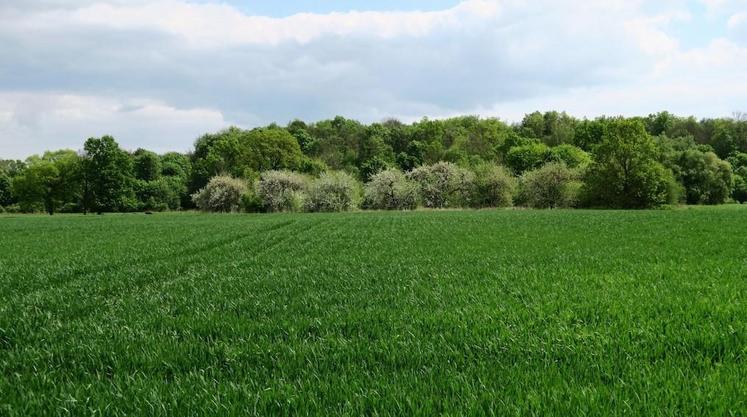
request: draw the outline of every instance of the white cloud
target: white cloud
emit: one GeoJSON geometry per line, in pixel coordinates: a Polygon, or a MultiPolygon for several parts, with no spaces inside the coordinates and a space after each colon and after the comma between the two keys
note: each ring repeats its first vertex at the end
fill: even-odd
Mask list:
{"type": "Polygon", "coordinates": [[[424,36],[436,28],[468,26],[474,19],[488,19],[495,15],[498,3],[486,0],[469,0],[451,9],[431,12],[353,12],[322,14],[302,13],[283,18],[273,18],[261,16],[249,16],[230,6],[223,4],[198,4],[175,0],[156,0],[145,4],[111,3],[92,3],[76,9],[53,9],[40,13],[24,16],[20,19],[9,23],[17,30],[48,31],[66,27],[86,26],[99,29],[156,31],[166,33],[187,41],[192,46],[209,48],[229,45],[258,44],[276,45],[282,42],[306,43],[323,36],[349,36],[361,34],[389,39],[400,36],[424,36]]]}
{"type": "Polygon", "coordinates": [[[478,112],[510,118],[538,108],[553,108],[590,116],[666,109],[711,116],[744,102],[739,83],[744,83],[745,49],[737,36],[742,20],[736,0],[707,1],[709,9],[732,28],[730,38],[713,39],[701,48],[687,49],[673,28],[693,20],[692,11],[683,0],[658,1],[652,12],[652,2],[617,0],[582,2],[566,0],[468,0],[453,8],[430,12],[355,12],[320,14],[305,13],[283,18],[250,16],[226,4],[188,2],[184,0],[125,1],[121,0],[28,0],[20,6],[0,5],[0,149],[0,154],[19,156],[59,146],[79,146],[84,137],[112,133],[129,147],[144,146],[160,149],[187,149],[199,133],[217,129],[231,121],[247,127],[274,121],[282,123],[297,117],[312,120],[340,114],[370,122],[391,116],[409,119],[478,112]]]}
{"type": "Polygon", "coordinates": [[[110,134],[118,137],[125,148],[132,149],[142,146],[161,152],[172,150],[188,150],[189,144],[207,129],[214,130],[224,127],[227,123],[219,112],[207,109],[178,109],[150,100],[131,100],[121,101],[114,98],[40,93],[0,93],[0,141],[1,157],[25,157],[34,152],[59,148],[80,149],[85,138],[110,134]],[[185,142],[182,149],[174,148],[174,143],[185,142]]]}

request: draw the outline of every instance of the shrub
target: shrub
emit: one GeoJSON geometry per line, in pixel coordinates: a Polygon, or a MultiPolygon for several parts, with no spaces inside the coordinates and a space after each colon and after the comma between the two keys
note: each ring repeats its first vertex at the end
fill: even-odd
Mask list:
{"type": "Polygon", "coordinates": [[[447,162],[439,162],[435,164],[422,166],[413,170],[408,174],[409,178],[418,183],[420,196],[425,207],[434,208],[461,207],[468,204],[474,184],[474,175],[471,171],[461,168],[454,164],[447,162]]]}
{"type": "Polygon", "coordinates": [[[302,210],[306,199],[309,180],[305,175],[289,171],[267,171],[262,173],[256,187],[256,194],[261,202],[262,206],[266,211],[275,212],[289,211],[296,212],[302,210]]]}
{"type": "Polygon", "coordinates": [[[409,210],[417,208],[418,196],[418,184],[407,178],[407,176],[397,169],[387,169],[372,176],[370,181],[365,186],[365,200],[364,204],[366,208],[385,210],[409,210]]]}
{"type": "Polygon", "coordinates": [[[476,166],[474,170],[475,176],[472,201],[473,207],[507,207],[512,205],[513,201],[513,196],[516,190],[517,182],[515,178],[503,167],[499,165],[489,163],[485,163],[476,166]]]}
{"type": "Polygon", "coordinates": [[[240,206],[241,211],[248,213],[258,213],[263,211],[263,203],[257,194],[256,187],[249,187],[246,193],[243,194],[241,199],[240,206]]]}
{"type": "Polygon", "coordinates": [[[247,190],[247,186],[244,180],[233,178],[229,176],[217,176],[212,178],[204,188],[192,195],[193,201],[200,210],[216,212],[233,212],[239,209],[242,196],[247,190]]]}
{"type": "Polygon", "coordinates": [[[4,207],[6,213],[10,214],[14,214],[23,213],[23,211],[19,205],[17,204],[12,204],[4,207]]]}
{"type": "Polygon", "coordinates": [[[568,208],[576,206],[579,200],[582,184],[578,171],[570,169],[564,163],[550,163],[538,169],[526,173],[521,177],[519,198],[522,204],[534,208],[568,208]]]}
{"type": "Polygon", "coordinates": [[[347,173],[338,171],[338,172],[323,173],[318,179],[314,180],[309,188],[308,197],[305,203],[305,207],[308,211],[315,212],[339,212],[352,210],[359,207],[361,198],[361,187],[357,180],[347,173]]]}

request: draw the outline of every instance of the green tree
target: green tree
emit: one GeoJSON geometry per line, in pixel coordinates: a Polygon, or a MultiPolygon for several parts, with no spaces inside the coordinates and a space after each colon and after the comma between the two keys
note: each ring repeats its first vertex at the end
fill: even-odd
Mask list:
{"type": "Polygon", "coordinates": [[[520,127],[522,135],[530,138],[541,139],[544,137],[545,129],[545,120],[543,115],[540,111],[536,111],[525,115],[521,123],[520,127]]]}
{"type": "Polygon", "coordinates": [[[734,184],[732,194],[733,199],[740,203],[747,202],[747,169],[743,169],[736,173],[733,178],[734,184]]]}
{"type": "Polygon", "coordinates": [[[83,171],[84,175],[84,198],[86,211],[95,211],[99,213],[113,211],[128,211],[136,208],[136,202],[133,187],[134,179],[132,161],[128,153],[121,149],[113,137],[109,136],[104,136],[100,138],[89,138],[84,145],[83,171]]]}
{"type": "Polygon", "coordinates": [[[133,161],[134,175],[138,180],[149,181],[153,181],[160,177],[162,168],[161,159],[159,155],[153,152],[142,149],[137,149],[133,155],[133,161]]]}
{"type": "Polygon", "coordinates": [[[663,111],[658,113],[649,115],[645,120],[647,131],[653,136],[665,135],[673,129],[678,118],[667,111],[663,111]]]}
{"type": "Polygon", "coordinates": [[[673,174],[655,159],[657,152],[654,141],[649,135],[642,121],[619,118],[611,121],[608,125],[602,141],[596,149],[595,159],[586,174],[586,194],[589,205],[623,208],[642,208],[653,207],[672,202],[675,196],[673,174]]]}
{"type": "Polygon", "coordinates": [[[243,131],[235,126],[217,133],[204,135],[195,141],[195,149],[190,158],[192,165],[190,183],[190,191],[195,192],[204,187],[211,178],[220,174],[228,174],[235,177],[243,177],[249,168],[243,158],[245,153],[240,143],[243,131]]]}
{"type": "Polygon", "coordinates": [[[606,131],[607,126],[611,119],[602,117],[592,120],[587,120],[585,119],[575,124],[573,144],[588,152],[592,151],[594,147],[600,143],[606,131]]]}
{"type": "Polygon", "coordinates": [[[732,189],[732,169],[729,163],[718,158],[714,152],[705,152],[695,149],[690,149],[682,153],[678,162],[679,168],[679,178],[684,187],[687,204],[722,204],[728,198],[732,189]]]}
{"type": "Polygon", "coordinates": [[[0,169],[0,206],[6,206],[12,204],[13,200],[12,189],[11,177],[4,171],[0,169]]]}
{"type": "Polygon", "coordinates": [[[177,152],[171,152],[164,154],[161,158],[161,175],[171,177],[179,177],[185,179],[185,180],[189,178],[191,171],[191,164],[188,156],[177,152]]]}
{"type": "Polygon", "coordinates": [[[720,158],[726,158],[738,151],[737,142],[732,124],[729,121],[721,120],[715,126],[713,134],[711,138],[710,144],[720,158]]]}
{"type": "Polygon", "coordinates": [[[38,208],[42,208],[51,215],[58,211],[61,207],[67,204],[77,204],[81,196],[81,168],[80,157],[73,151],[67,150],[52,152],[47,152],[42,156],[32,156],[27,160],[25,169],[13,179],[13,192],[17,197],[23,211],[33,211],[38,208]]]}
{"type": "Polygon", "coordinates": [[[295,170],[300,168],[303,156],[299,143],[296,140],[286,129],[274,127],[270,128],[255,129],[242,135],[240,143],[242,150],[242,154],[246,159],[246,164],[254,173],[258,173],[270,170],[281,170],[286,169],[295,170]]]}
{"type": "Polygon", "coordinates": [[[506,162],[513,172],[519,175],[526,171],[532,170],[540,167],[551,160],[550,148],[543,143],[534,142],[529,144],[515,147],[510,149],[506,156],[506,162]]]}
{"type": "Polygon", "coordinates": [[[584,168],[590,164],[592,159],[588,153],[576,146],[568,144],[563,144],[549,149],[549,159],[556,162],[563,162],[570,168],[584,168]]]}

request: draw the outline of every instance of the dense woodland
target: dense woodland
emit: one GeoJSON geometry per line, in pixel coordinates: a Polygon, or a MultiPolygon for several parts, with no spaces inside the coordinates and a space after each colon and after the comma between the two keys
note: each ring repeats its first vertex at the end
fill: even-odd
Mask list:
{"type": "Polygon", "coordinates": [[[747,201],[747,117],[739,113],[730,118],[708,119],[683,118],[664,112],[636,118],[608,117],[581,120],[560,112],[526,114],[521,123],[510,125],[497,119],[468,116],[439,120],[424,119],[409,125],[393,119],[368,125],[342,117],[311,123],[296,120],[283,127],[275,124],[250,130],[232,128],[198,137],[190,154],[168,153],[161,155],[141,148],[132,152],[122,149],[110,135],[86,140],[81,150],[49,151],[22,161],[0,160],[0,212],[120,212],[201,209],[213,211],[339,211],[359,208],[386,209],[523,206],[543,208],[564,207],[650,208],[671,204],[716,204],[747,201]]]}

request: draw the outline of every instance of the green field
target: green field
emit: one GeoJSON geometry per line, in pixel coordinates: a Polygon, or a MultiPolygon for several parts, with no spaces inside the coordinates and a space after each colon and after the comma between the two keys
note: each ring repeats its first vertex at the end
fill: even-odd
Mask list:
{"type": "Polygon", "coordinates": [[[156,214],[0,217],[0,416],[103,415],[159,416],[224,415],[539,415],[620,415],[747,415],[747,206],[654,211],[445,211],[441,212],[257,215],[156,214]]]}

